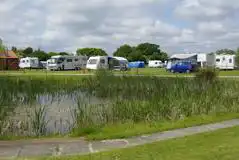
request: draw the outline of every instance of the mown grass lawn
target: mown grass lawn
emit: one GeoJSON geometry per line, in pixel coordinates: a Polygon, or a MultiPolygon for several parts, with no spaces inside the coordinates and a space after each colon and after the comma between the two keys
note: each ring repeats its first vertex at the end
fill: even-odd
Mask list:
{"type": "Polygon", "coordinates": [[[239,155],[239,127],[235,127],[227,129],[222,129],[217,131],[201,134],[175,139],[163,141],[136,147],[124,149],[116,150],[108,152],[93,154],[94,155],[79,156],[59,157],[37,158],[31,160],[132,160],[179,160],[234,160],[238,159],[239,155]]]}
{"type": "Polygon", "coordinates": [[[113,139],[126,138],[139,135],[146,134],[176,129],[180,128],[184,128],[201,125],[206,124],[214,123],[223,121],[228,120],[239,118],[239,113],[219,113],[221,114],[202,115],[189,117],[185,117],[183,120],[171,121],[152,122],[138,123],[129,123],[119,124],[109,125],[102,128],[96,129],[98,128],[94,128],[78,129],[80,130],[75,129],[71,135],[71,137],[77,137],[84,136],[89,140],[98,140],[113,139]]]}

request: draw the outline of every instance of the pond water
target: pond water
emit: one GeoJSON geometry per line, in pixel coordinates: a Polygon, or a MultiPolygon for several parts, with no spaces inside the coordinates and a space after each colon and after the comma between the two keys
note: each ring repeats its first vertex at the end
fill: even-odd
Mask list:
{"type": "MultiPolygon", "coordinates": [[[[10,113],[8,117],[5,121],[5,133],[13,133],[20,136],[25,135],[32,135],[36,134],[36,129],[44,128],[44,135],[53,134],[65,134],[70,132],[74,126],[76,122],[76,115],[77,109],[83,105],[95,105],[108,103],[106,100],[100,99],[80,91],[69,94],[64,94],[54,95],[48,94],[42,95],[38,95],[35,102],[32,104],[28,104],[20,105],[15,108],[13,113],[10,113]]],[[[39,134],[43,134],[42,132],[39,134]]]]}

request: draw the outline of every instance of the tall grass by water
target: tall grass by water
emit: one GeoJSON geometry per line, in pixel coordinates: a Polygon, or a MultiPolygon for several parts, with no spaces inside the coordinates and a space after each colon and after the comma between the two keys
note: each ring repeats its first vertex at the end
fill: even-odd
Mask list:
{"type": "MultiPolygon", "coordinates": [[[[46,130],[49,121],[45,115],[52,104],[43,104],[39,105],[38,99],[43,95],[49,97],[54,101],[54,98],[58,98],[64,95],[71,95],[72,99],[76,99],[75,103],[76,107],[70,110],[73,122],[69,123],[70,129],[74,134],[79,136],[93,133],[98,131],[105,126],[128,123],[134,124],[141,123],[152,124],[159,121],[173,121],[193,116],[226,113],[237,113],[239,109],[238,105],[239,101],[239,85],[238,81],[230,80],[220,80],[214,77],[212,82],[210,76],[205,77],[201,75],[196,78],[169,78],[147,77],[115,76],[110,72],[102,70],[98,72],[92,77],[60,77],[52,76],[32,77],[28,76],[20,77],[12,77],[0,76],[0,133],[3,137],[4,135],[25,136],[42,136],[47,135],[46,130]],[[29,108],[33,108],[28,115],[24,115],[27,120],[8,123],[10,119],[17,115],[19,108],[23,106],[29,108]],[[96,97],[105,103],[95,103],[88,97],[96,97]],[[84,93],[83,97],[77,93],[84,93]]],[[[70,107],[66,104],[66,108],[70,107]]]]}

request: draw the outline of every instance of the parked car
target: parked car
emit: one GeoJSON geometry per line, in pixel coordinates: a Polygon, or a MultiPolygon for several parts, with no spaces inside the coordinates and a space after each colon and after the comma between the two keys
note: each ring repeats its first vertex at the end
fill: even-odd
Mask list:
{"type": "Polygon", "coordinates": [[[170,69],[170,72],[175,73],[188,73],[192,72],[196,70],[197,66],[193,64],[190,62],[179,62],[177,63],[172,65],[170,69]]]}

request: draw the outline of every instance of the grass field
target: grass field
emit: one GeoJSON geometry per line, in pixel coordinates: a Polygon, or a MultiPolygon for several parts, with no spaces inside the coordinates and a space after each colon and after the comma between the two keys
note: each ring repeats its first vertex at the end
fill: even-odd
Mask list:
{"type": "MultiPolygon", "coordinates": [[[[55,71],[37,70],[27,70],[23,71],[0,71],[0,75],[9,75],[13,74],[30,75],[56,75],[63,74],[61,75],[68,74],[90,74],[96,73],[93,71],[82,70],[78,71],[55,71]]],[[[141,68],[139,69],[132,69],[129,71],[124,72],[118,71],[113,72],[117,74],[138,75],[136,74],[143,75],[147,75],[151,76],[156,75],[163,75],[178,76],[193,75],[193,73],[189,74],[180,73],[182,74],[174,73],[167,72],[165,69],[153,68],[141,68]]],[[[235,70],[231,71],[221,71],[219,72],[219,76],[239,76],[239,70],[235,70]]]]}
{"type": "Polygon", "coordinates": [[[168,140],[131,148],[116,150],[109,152],[99,153],[90,155],[82,156],[54,157],[37,158],[31,160],[128,160],[132,159],[141,160],[199,160],[234,160],[238,159],[239,155],[239,127],[234,127],[232,128],[219,130],[214,132],[210,132],[171,140],[168,140]]]}

